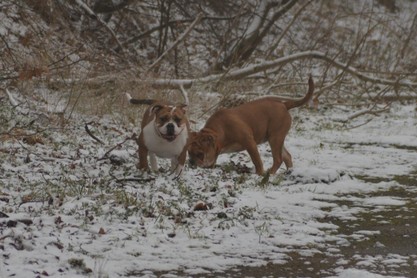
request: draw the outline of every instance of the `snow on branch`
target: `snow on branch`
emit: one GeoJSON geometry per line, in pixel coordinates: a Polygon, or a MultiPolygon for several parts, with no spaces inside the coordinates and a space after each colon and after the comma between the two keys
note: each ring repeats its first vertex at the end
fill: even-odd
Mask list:
{"type": "Polygon", "coordinates": [[[187,106],[189,105],[189,101],[188,94],[184,87],[185,86],[180,85],[179,87],[181,92],[184,99],[184,101],[187,106]]]}
{"type": "Polygon", "coordinates": [[[216,74],[194,79],[161,79],[145,80],[143,81],[156,86],[171,87],[179,88],[180,86],[189,87],[197,83],[207,83],[220,80],[238,80],[266,70],[267,70],[295,61],[305,59],[315,59],[324,61],[364,81],[393,86],[398,86],[417,87],[417,84],[409,81],[403,81],[374,77],[362,73],[357,69],[344,63],[337,61],[323,53],[318,51],[304,51],[273,60],[249,66],[241,69],[233,70],[225,74],[216,74]]]}
{"type": "Polygon", "coordinates": [[[10,102],[10,103],[13,107],[17,107],[19,104],[13,96],[9,91],[7,88],[5,90],[10,102]]]}
{"type": "MultiPolygon", "coordinates": [[[[140,83],[144,83],[156,87],[174,88],[183,91],[181,88],[188,89],[197,84],[207,84],[213,82],[233,80],[239,80],[267,70],[273,69],[291,62],[304,59],[315,59],[324,61],[337,68],[352,75],[361,80],[374,83],[387,85],[388,86],[417,88],[417,83],[406,80],[395,80],[375,77],[370,75],[364,74],[354,67],[336,60],[319,51],[305,51],[282,57],[274,60],[261,63],[230,71],[226,73],[208,75],[199,78],[187,79],[140,79],[140,83]]],[[[101,83],[114,79],[114,75],[105,75],[103,76],[95,77],[82,82],[101,83]]],[[[336,85],[332,83],[331,86],[336,85]]]]}
{"type": "Polygon", "coordinates": [[[364,109],[356,112],[346,117],[338,119],[335,119],[335,121],[343,123],[347,123],[352,120],[359,117],[364,115],[369,114],[376,116],[382,113],[387,112],[390,110],[390,104],[385,105],[383,108],[378,108],[377,104],[375,104],[370,108],[364,109]]]}

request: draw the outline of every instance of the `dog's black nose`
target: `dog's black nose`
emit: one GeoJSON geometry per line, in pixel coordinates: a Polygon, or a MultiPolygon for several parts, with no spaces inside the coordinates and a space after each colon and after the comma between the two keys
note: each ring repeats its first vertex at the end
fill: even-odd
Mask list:
{"type": "Polygon", "coordinates": [[[173,123],[169,123],[169,125],[168,123],[166,127],[167,131],[167,135],[174,135],[175,133],[175,127],[173,123]]]}

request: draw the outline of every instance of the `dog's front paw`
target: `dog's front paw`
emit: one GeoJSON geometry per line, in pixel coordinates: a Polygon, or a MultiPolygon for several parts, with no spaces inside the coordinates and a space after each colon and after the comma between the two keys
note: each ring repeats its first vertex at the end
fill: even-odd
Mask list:
{"type": "Polygon", "coordinates": [[[171,170],[170,176],[171,176],[173,180],[175,180],[181,177],[183,172],[184,166],[185,165],[182,165],[178,164],[177,166],[172,169],[171,170]]]}
{"type": "Polygon", "coordinates": [[[139,172],[143,173],[147,172],[145,173],[150,173],[151,171],[149,167],[148,166],[144,166],[139,163],[138,164],[137,162],[136,167],[139,171],[139,172]]]}

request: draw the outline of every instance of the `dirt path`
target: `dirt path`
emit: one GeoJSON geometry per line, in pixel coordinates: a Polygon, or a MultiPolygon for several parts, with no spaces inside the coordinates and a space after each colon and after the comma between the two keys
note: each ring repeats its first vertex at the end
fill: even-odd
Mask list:
{"type": "MultiPolygon", "coordinates": [[[[292,259],[282,265],[267,264],[261,267],[242,267],[225,273],[223,277],[325,277],[335,275],[337,268],[348,268],[352,267],[363,269],[375,274],[406,277],[417,277],[417,173],[405,176],[398,176],[394,178],[398,183],[404,186],[386,191],[375,192],[370,195],[356,196],[361,198],[374,197],[397,197],[407,201],[407,205],[403,207],[394,206],[386,210],[379,210],[377,206],[360,213],[355,220],[342,220],[334,218],[322,219],[339,226],[338,233],[345,235],[350,245],[346,246],[329,245],[327,249],[318,254],[309,257],[301,256],[299,252],[293,252],[288,254],[292,259]],[[376,231],[370,234],[369,231],[376,231]]],[[[369,182],[377,183],[382,180],[362,177],[360,178],[369,182]]],[[[338,204],[354,206],[354,203],[338,204]]]]}
{"type": "MultiPolygon", "coordinates": [[[[392,197],[406,200],[406,206],[394,206],[382,209],[377,206],[369,207],[365,210],[361,206],[361,211],[354,220],[342,220],[335,218],[326,218],[321,221],[334,224],[340,228],[335,232],[346,238],[348,244],[339,245],[335,243],[328,244],[325,249],[321,248],[318,252],[311,256],[302,256],[303,250],[295,250],[286,254],[291,258],[284,264],[274,264],[268,263],[264,266],[258,267],[238,267],[223,273],[216,273],[193,276],[194,277],[327,277],[337,275],[342,269],[359,269],[384,276],[417,277],[417,172],[406,176],[398,176],[394,178],[402,187],[391,188],[390,190],[374,192],[367,195],[357,195],[358,198],[381,197],[392,197]]],[[[366,177],[359,178],[370,183],[378,183],[384,180],[366,177]]],[[[347,201],[342,203],[337,201],[337,206],[355,206],[355,202],[347,201]]],[[[181,272],[175,274],[181,276],[181,272]]]]}

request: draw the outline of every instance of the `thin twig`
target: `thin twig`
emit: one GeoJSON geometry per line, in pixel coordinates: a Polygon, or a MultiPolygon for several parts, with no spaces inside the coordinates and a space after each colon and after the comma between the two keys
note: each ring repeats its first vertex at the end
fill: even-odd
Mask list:
{"type": "Polygon", "coordinates": [[[143,178],[117,178],[113,173],[109,172],[109,174],[117,183],[132,182],[148,182],[152,181],[156,179],[155,177],[143,178]]]}
{"type": "Polygon", "coordinates": [[[180,85],[179,88],[180,86],[180,90],[184,99],[186,105],[188,106],[189,104],[188,94],[184,87],[185,86],[180,85]]]}
{"type": "Polygon", "coordinates": [[[352,114],[344,119],[336,120],[336,121],[344,123],[346,123],[358,117],[368,114],[375,115],[375,116],[381,113],[389,111],[390,107],[390,104],[388,104],[384,107],[380,109],[376,110],[375,109],[377,106],[376,102],[371,108],[359,111],[352,114]]]}
{"type": "Polygon", "coordinates": [[[363,123],[359,124],[355,126],[346,127],[345,130],[349,130],[357,128],[363,126],[367,124],[373,120],[373,118],[371,118],[369,119],[363,123]]]}
{"type": "Polygon", "coordinates": [[[277,40],[274,43],[265,57],[267,60],[276,49],[283,38],[287,33],[290,28],[298,18],[304,9],[314,1],[311,0],[309,1],[308,1],[300,8],[297,11],[293,16],[291,21],[281,33],[277,40]]]}
{"type": "Polygon", "coordinates": [[[130,140],[135,140],[135,141],[137,140],[137,136],[136,133],[133,133],[133,135],[129,137],[128,137],[123,141],[117,144],[107,151],[102,157],[98,159],[98,161],[103,160],[108,158],[108,154],[125,143],[126,142],[130,140]]]}
{"type": "Polygon", "coordinates": [[[93,123],[95,122],[90,122],[85,124],[85,129],[88,135],[90,135],[90,137],[91,137],[96,141],[103,145],[104,145],[103,141],[102,141],[91,132],[88,126],[93,123]]]}
{"type": "Polygon", "coordinates": [[[155,180],[155,178],[154,177],[144,178],[125,178],[119,179],[114,177],[116,182],[118,183],[131,182],[149,182],[155,180]]]}

